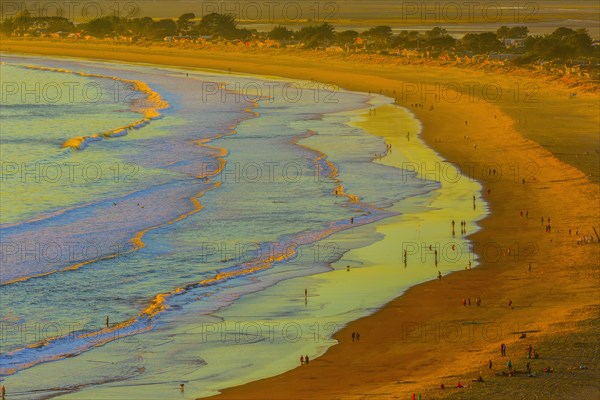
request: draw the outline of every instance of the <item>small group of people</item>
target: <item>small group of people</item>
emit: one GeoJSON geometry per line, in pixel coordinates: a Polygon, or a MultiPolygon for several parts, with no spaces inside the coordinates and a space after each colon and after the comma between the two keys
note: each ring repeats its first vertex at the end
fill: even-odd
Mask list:
{"type": "MultiPolygon", "coordinates": [[[[471,299],[469,298],[463,298],[463,306],[465,307],[468,306],[466,305],[471,306],[471,299]]],[[[481,304],[481,299],[478,297],[476,297],[475,300],[475,304],[478,306],[482,305],[481,304]]]]}
{"type": "Polygon", "coordinates": [[[300,361],[301,365],[306,365],[304,364],[308,365],[310,360],[309,361],[309,356],[307,355],[305,356],[301,355],[300,357],[300,361]]]}
{"type": "Polygon", "coordinates": [[[523,211],[520,211],[520,216],[522,219],[524,215],[526,219],[527,217],[528,219],[529,214],[527,209],[524,214],[523,211]]]}
{"type": "Polygon", "coordinates": [[[356,332],[352,332],[352,341],[354,342],[356,341],[357,343],[360,339],[360,333],[356,332]]]}
{"type": "MultiPolygon", "coordinates": [[[[547,217],[547,222],[545,228],[546,233],[551,233],[551,221],[550,217],[547,217]]],[[[544,222],[544,218],[542,215],[541,219],[541,223],[543,226],[544,222]]]]}
{"type": "MultiPolygon", "coordinates": [[[[459,380],[457,384],[455,387],[458,388],[464,388],[464,386],[459,380]]],[[[440,389],[444,390],[445,388],[445,386],[443,382],[440,386],[440,389]]]]}
{"type": "Polygon", "coordinates": [[[461,234],[466,234],[466,221],[462,220],[464,221],[461,221],[461,234]]]}
{"type": "Polygon", "coordinates": [[[527,349],[528,351],[528,359],[538,359],[539,357],[539,353],[533,348],[531,344],[530,344],[527,349]]]}
{"type": "Polygon", "coordinates": [[[578,237],[577,240],[577,245],[580,245],[593,243],[593,238],[590,234],[590,236],[585,235],[581,237],[578,237]]]}

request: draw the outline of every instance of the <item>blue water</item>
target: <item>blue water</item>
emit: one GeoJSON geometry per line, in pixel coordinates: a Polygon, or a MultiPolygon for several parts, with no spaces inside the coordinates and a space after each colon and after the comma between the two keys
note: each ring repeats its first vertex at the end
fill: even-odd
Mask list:
{"type": "Polygon", "coordinates": [[[138,398],[180,398],[180,392],[169,391],[183,378],[198,385],[189,398],[210,394],[222,387],[268,376],[293,367],[280,355],[299,350],[321,353],[332,344],[329,337],[345,323],[386,303],[407,285],[365,284],[365,296],[347,302],[348,310],[323,296],[323,305],[305,304],[286,290],[301,292],[308,279],[337,271],[333,264],[351,249],[363,247],[381,239],[369,225],[401,213],[408,213],[440,187],[439,183],[418,178],[414,174],[373,162],[373,154],[385,151],[384,141],[348,124],[347,112],[367,107],[367,94],[325,89],[311,83],[147,66],[19,56],[2,56],[2,88],[16,82],[103,87],[104,97],[94,103],[81,96],[54,99],[6,95],[2,100],[0,133],[2,140],[2,239],[1,297],[2,349],[0,373],[17,398],[40,398],[59,394],[74,398],[138,398]],[[60,145],[69,138],[113,129],[141,118],[132,104],[144,95],[132,92],[115,97],[115,80],[27,68],[28,64],[144,81],[170,104],[157,120],[124,136],[92,142],[83,150],[65,149],[60,145]],[[242,320],[247,324],[292,323],[304,327],[303,340],[289,340],[288,329],[276,340],[265,340],[265,332],[232,341],[218,334],[222,322],[242,320]],[[359,204],[333,194],[339,184],[360,199],[359,204]],[[163,307],[144,313],[159,294],[167,294],[163,307]],[[131,240],[143,230],[143,247],[131,240]],[[51,175],[51,167],[63,173],[59,179],[51,175]],[[306,331],[318,327],[310,341],[306,331]],[[227,164],[215,174],[222,158],[227,164]]]}

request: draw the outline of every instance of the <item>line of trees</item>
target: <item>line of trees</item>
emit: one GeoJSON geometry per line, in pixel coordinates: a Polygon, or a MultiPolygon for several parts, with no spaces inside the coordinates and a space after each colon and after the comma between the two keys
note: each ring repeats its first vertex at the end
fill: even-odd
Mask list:
{"type": "Polygon", "coordinates": [[[183,13],[177,20],[167,19],[155,20],[149,17],[127,19],[111,16],[94,19],[88,22],[75,26],[72,22],[60,17],[31,17],[26,11],[15,18],[8,18],[1,25],[2,32],[6,34],[17,34],[25,32],[73,32],[77,30],[93,37],[102,38],[118,35],[160,40],[167,36],[185,35],[194,36],[209,36],[213,38],[248,40],[254,37],[265,37],[285,43],[302,43],[305,47],[312,48],[335,45],[347,48],[359,48],[363,50],[385,52],[391,49],[406,49],[430,52],[430,56],[458,53],[487,54],[497,52],[519,54],[525,63],[537,60],[568,59],[579,57],[599,57],[598,47],[592,46],[592,40],[587,31],[582,29],[558,28],[552,34],[529,36],[529,30],[526,26],[501,27],[495,32],[467,33],[460,39],[456,39],[440,26],[424,32],[402,30],[396,35],[389,26],[377,26],[360,33],[353,30],[337,31],[330,23],[302,27],[296,31],[283,26],[277,26],[265,34],[260,34],[255,30],[239,28],[233,15],[214,13],[205,15],[198,22],[194,13],[183,13]],[[518,44],[507,46],[506,43],[518,44]]]}

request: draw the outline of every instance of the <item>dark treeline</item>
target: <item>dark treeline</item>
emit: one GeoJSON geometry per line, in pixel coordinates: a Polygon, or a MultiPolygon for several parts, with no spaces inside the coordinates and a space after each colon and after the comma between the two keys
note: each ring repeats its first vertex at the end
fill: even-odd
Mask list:
{"type": "Polygon", "coordinates": [[[63,36],[77,32],[79,36],[84,35],[101,39],[116,36],[134,38],[138,40],[161,40],[171,36],[199,37],[215,40],[238,40],[245,41],[271,39],[284,45],[299,44],[307,48],[317,48],[337,46],[342,50],[351,51],[377,52],[381,54],[397,53],[401,49],[425,52],[431,57],[462,55],[482,55],[495,53],[511,55],[515,62],[522,63],[549,60],[598,59],[600,52],[587,31],[582,29],[558,28],[551,34],[531,36],[526,26],[500,27],[496,32],[468,33],[459,39],[453,37],[443,28],[437,27],[425,32],[403,30],[395,35],[390,26],[377,26],[360,33],[352,30],[337,32],[330,23],[307,26],[294,30],[279,25],[268,32],[259,33],[255,30],[239,28],[233,15],[214,13],[205,15],[198,21],[193,13],[182,14],[177,20],[167,19],[155,20],[149,17],[137,18],[122,18],[110,16],[96,19],[76,25],[62,17],[32,17],[24,12],[17,17],[5,19],[0,28],[5,35],[20,36],[40,36],[59,33],[63,36]]]}

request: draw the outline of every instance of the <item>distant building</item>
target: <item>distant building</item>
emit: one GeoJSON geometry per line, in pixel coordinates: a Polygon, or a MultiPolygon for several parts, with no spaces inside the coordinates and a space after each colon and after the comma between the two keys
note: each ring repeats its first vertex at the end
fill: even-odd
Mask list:
{"type": "Polygon", "coordinates": [[[520,48],[525,47],[525,43],[526,39],[524,38],[512,38],[508,39],[503,39],[502,43],[506,46],[504,47],[513,48],[520,48]]]}

